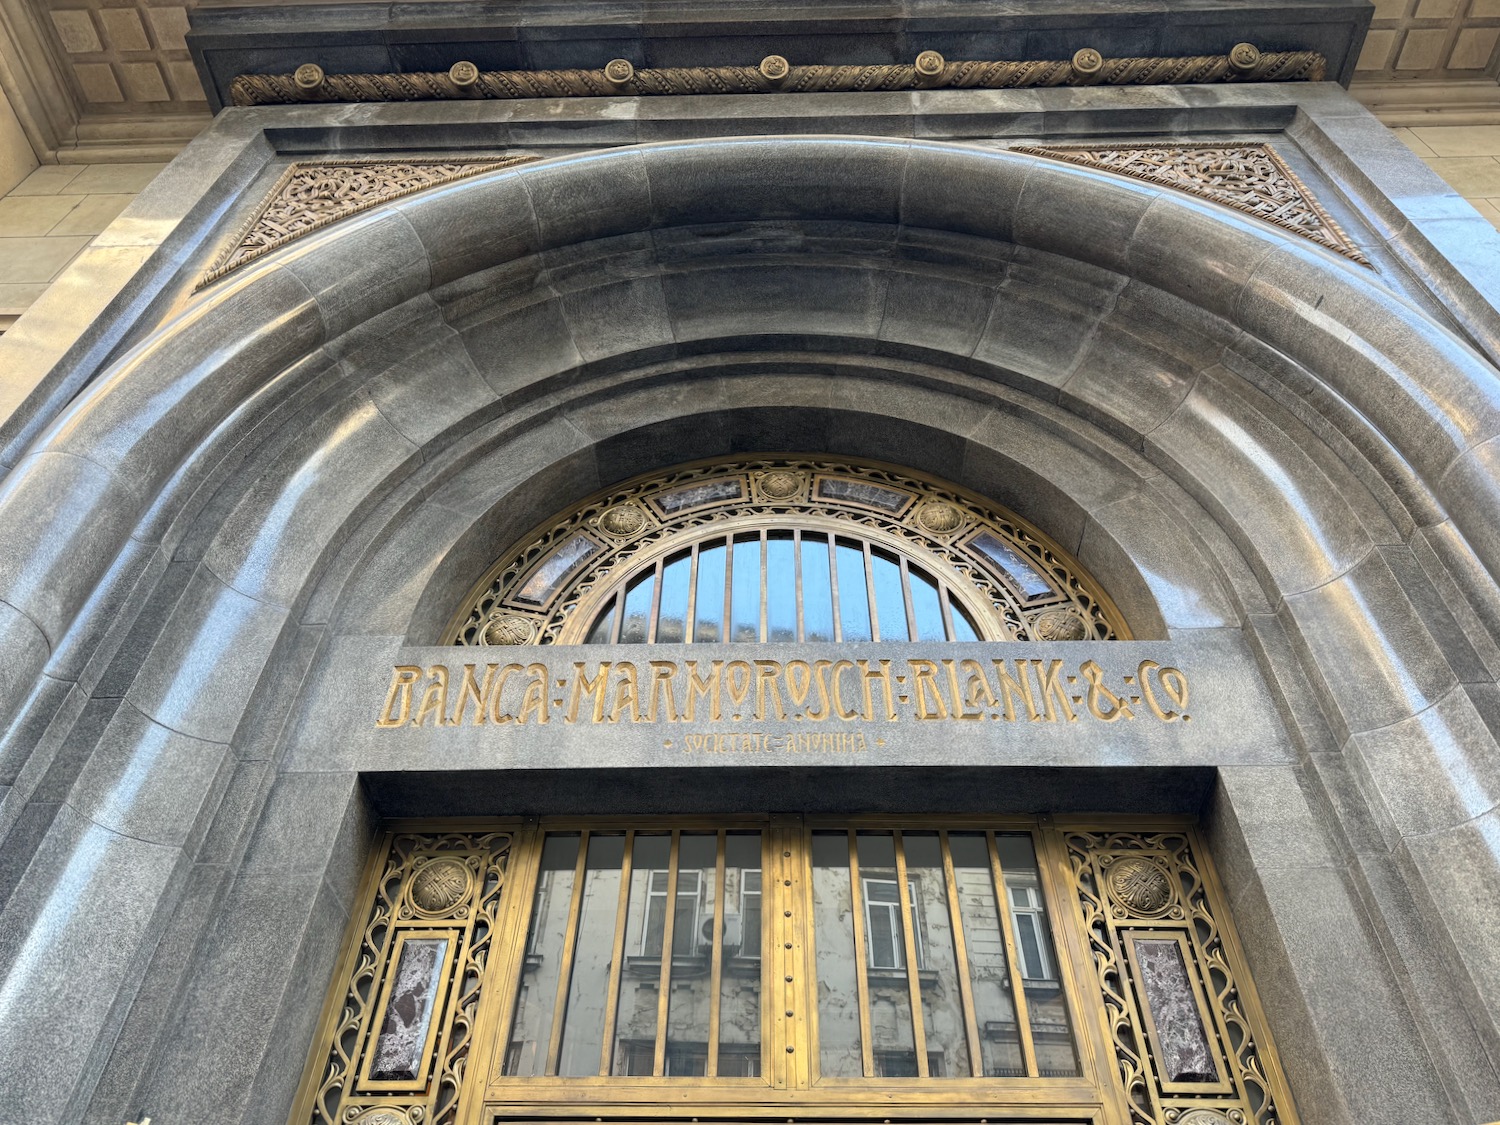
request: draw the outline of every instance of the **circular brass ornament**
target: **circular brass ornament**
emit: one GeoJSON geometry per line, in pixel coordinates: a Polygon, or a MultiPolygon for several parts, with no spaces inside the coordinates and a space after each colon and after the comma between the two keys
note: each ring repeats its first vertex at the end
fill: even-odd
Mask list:
{"type": "Polygon", "coordinates": [[[456,859],[438,859],[422,867],[412,879],[410,894],[411,900],[418,910],[427,915],[442,915],[450,912],[468,897],[470,891],[471,875],[465,864],[456,859]]]}
{"type": "Polygon", "coordinates": [[[631,82],[635,75],[635,69],[631,61],[617,57],[604,66],[604,74],[607,81],[616,86],[623,86],[631,82]]]}
{"type": "Polygon", "coordinates": [[[928,502],[920,507],[916,514],[916,520],[920,526],[931,532],[942,535],[950,533],[962,526],[965,521],[964,515],[956,506],[942,502],[928,502]]]}
{"type": "Polygon", "coordinates": [[[771,55],[764,58],[759,65],[759,72],[768,81],[776,82],[786,78],[790,70],[790,65],[787,59],[779,55],[771,55]]]}
{"type": "Polygon", "coordinates": [[[802,479],[796,474],[783,471],[775,471],[763,475],[759,480],[759,490],[762,495],[772,500],[784,500],[796,495],[802,487],[802,479]]]}
{"type": "Polygon", "coordinates": [[[1233,46],[1228,54],[1229,66],[1238,73],[1247,73],[1253,70],[1260,61],[1261,53],[1257,47],[1247,42],[1242,42],[1233,46]]]}
{"type": "Polygon", "coordinates": [[[514,615],[503,615],[492,618],[487,624],[483,632],[483,639],[485,644],[497,646],[522,645],[529,643],[535,635],[535,624],[527,618],[514,615]]]}
{"type": "Polygon", "coordinates": [[[1233,1125],[1234,1119],[1227,1114],[1213,1109],[1199,1108],[1190,1110],[1176,1119],[1175,1125],[1233,1125]]]}
{"type": "Polygon", "coordinates": [[[1069,641],[1086,639],[1088,632],[1088,626],[1081,616],[1071,609],[1055,608],[1040,613],[1033,621],[1031,630],[1033,639],[1044,641],[1069,641]]]}
{"type": "Polygon", "coordinates": [[[1094,48],[1082,48],[1072,56],[1071,64],[1074,71],[1082,75],[1092,75],[1097,73],[1102,69],[1103,61],[1102,55],[1094,48]]]}
{"type": "Polygon", "coordinates": [[[1141,857],[1130,857],[1118,861],[1109,868],[1106,875],[1106,882],[1111,896],[1117,903],[1136,915],[1152,916],[1162,913],[1171,903],[1171,887],[1166,873],[1155,863],[1141,857]]]}
{"type": "Polygon", "coordinates": [[[294,84],[300,89],[306,91],[315,90],[322,86],[325,78],[325,72],[318,64],[308,63],[297,67],[293,75],[294,84]]]}
{"type": "Polygon", "coordinates": [[[915,61],[915,68],[918,74],[928,78],[935,77],[941,73],[945,65],[945,59],[939,52],[931,50],[925,50],[918,55],[915,61]]]}
{"type": "Polygon", "coordinates": [[[460,61],[454,63],[450,68],[448,75],[453,84],[461,88],[472,87],[478,82],[479,70],[476,64],[468,61],[460,61]]]}
{"type": "Polygon", "coordinates": [[[408,1125],[407,1118],[395,1111],[382,1108],[377,1108],[356,1116],[351,1116],[347,1119],[359,1125],[408,1125]]]}
{"type": "Polygon", "coordinates": [[[633,535],[645,528],[647,521],[645,514],[637,507],[631,504],[620,504],[606,510],[599,518],[599,527],[609,535],[621,537],[633,535]]]}

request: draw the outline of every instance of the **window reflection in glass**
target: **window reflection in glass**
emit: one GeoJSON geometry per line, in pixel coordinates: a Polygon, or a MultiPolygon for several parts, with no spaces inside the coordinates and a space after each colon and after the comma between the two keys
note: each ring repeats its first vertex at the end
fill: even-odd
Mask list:
{"type": "Polygon", "coordinates": [[[987,842],[982,833],[950,833],[949,841],[969,969],[971,991],[978,1018],[982,1072],[986,1077],[1018,1077],[1026,1074],[1012,994],[1012,985],[987,842]]]}
{"type": "Polygon", "coordinates": [[[814,832],[811,849],[815,961],[817,981],[819,1066],[824,1077],[857,1077],[863,1074],[859,1004],[848,835],[843,832],[814,832]]]}
{"type": "Polygon", "coordinates": [[[996,835],[996,846],[1007,888],[1018,961],[1021,971],[1038,1067],[1042,1076],[1074,1076],[1078,1071],[1065,995],[1056,973],[1056,959],[1032,841],[1028,835],[996,835]]]}
{"type": "Polygon", "coordinates": [[[903,833],[902,843],[910,893],[912,925],[916,940],[923,1022],[931,1078],[946,1074],[965,1077],[972,1072],[950,907],[948,880],[937,833],[903,833]]]}
{"type": "Polygon", "coordinates": [[[571,1076],[597,1075],[599,1071],[618,899],[625,848],[623,835],[595,835],[589,838],[574,956],[564,1020],[564,1030],[557,1074],[571,1076]]]}
{"type": "Polygon", "coordinates": [[[505,1074],[517,1076],[538,1076],[545,1073],[560,971],[561,953],[568,928],[579,843],[577,834],[550,834],[542,849],[525,956],[515,1009],[510,1048],[507,1052],[505,1074]]]}

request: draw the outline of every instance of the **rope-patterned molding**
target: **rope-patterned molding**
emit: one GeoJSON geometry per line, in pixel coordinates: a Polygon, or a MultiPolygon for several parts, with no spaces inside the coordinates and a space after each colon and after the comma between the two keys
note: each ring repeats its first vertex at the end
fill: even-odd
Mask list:
{"type": "Polygon", "coordinates": [[[305,64],[292,74],[240,75],[230,84],[230,100],[234,106],[481,99],[502,100],[575,97],[900,91],[923,89],[1008,89],[1069,86],[1167,85],[1242,82],[1321,81],[1327,73],[1325,56],[1311,51],[1263,52],[1249,44],[1239,44],[1224,55],[1106,59],[1090,47],[1079,50],[1068,60],[1012,61],[948,61],[935,51],[923,51],[912,64],[832,65],[792,65],[782,56],[770,55],[757,66],[636,69],[628,60],[616,59],[600,69],[481,71],[471,62],[458,62],[447,72],[364,74],[328,74],[315,64],[305,64]]]}

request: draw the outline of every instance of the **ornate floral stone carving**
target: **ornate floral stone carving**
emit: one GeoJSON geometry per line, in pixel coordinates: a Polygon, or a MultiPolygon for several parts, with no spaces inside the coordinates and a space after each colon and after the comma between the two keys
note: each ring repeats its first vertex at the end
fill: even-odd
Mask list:
{"type": "Polygon", "coordinates": [[[1019,151],[1141,179],[1225,205],[1286,229],[1366,266],[1370,262],[1269,144],[1230,146],[1169,145],[1100,147],[1015,146],[1019,151]]]}
{"type": "Polygon", "coordinates": [[[537,159],[528,155],[467,161],[415,158],[403,160],[348,160],[293,163],[288,167],[244,226],[220,254],[199,285],[204,287],[238,268],[297,239],[340,220],[403,197],[464,178],[537,159]]]}

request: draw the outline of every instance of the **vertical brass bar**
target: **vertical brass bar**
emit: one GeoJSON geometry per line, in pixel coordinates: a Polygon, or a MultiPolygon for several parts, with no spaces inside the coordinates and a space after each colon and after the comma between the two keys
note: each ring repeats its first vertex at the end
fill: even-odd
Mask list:
{"type": "Polygon", "coordinates": [[[726,833],[724,829],[718,829],[715,868],[714,913],[712,932],[708,1041],[705,1077],[716,1077],[720,1035],[722,964],[723,952],[723,922],[727,899],[725,884],[726,856],[726,833]]]}
{"type": "Polygon", "coordinates": [[[725,536],[725,551],[724,608],[721,629],[720,643],[729,643],[732,639],[732,598],[734,555],[734,536],[730,534],[725,536]]]}
{"type": "Polygon", "coordinates": [[[868,963],[864,917],[864,905],[859,872],[856,832],[851,829],[848,833],[851,891],[851,914],[854,927],[856,970],[863,1072],[865,1077],[874,1077],[873,1046],[871,1036],[871,1013],[867,967],[868,963]]]}
{"type": "Polygon", "coordinates": [[[665,566],[663,560],[659,559],[654,566],[653,592],[650,607],[648,611],[647,634],[648,643],[656,643],[665,566]]]}
{"type": "Polygon", "coordinates": [[[667,1022],[669,1013],[670,983],[672,965],[680,850],[680,830],[674,830],[671,835],[666,906],[663,927],[663,943],[659,979],[658,1022],[652,1075],[660,1078],[664,1074],[667,1039],[667,1022]]]}
{"type": "Polygon", "coordinates": [[[903,555],[900,559],[900,572],[903,598],[907,621],[909,640],[916,641],[920,638],[916,618],[914,600],[911,590],[909,569],[907,560],[903,555]]]}
{"type": "Polygon", "coordinates": [[[696,629],[696,590],[698,578],[699,550],[700,545],[695,543],[690,549],[690,554],[688,584],[688,597],[685,618],[685,628],[684,643],[693,643],[696,629]]]}
{"type": "Polygon", "coordinates": [[[840,607],[840,593],[837,560],[836,537],[833,533],[829,533],[827,539],[829,558],[831,602],[833,619],[833,638],[835,642],[842,642],[842,625],[840,607]]]}
{"type": "Polygon", "coordinates": [[[921,992],[917,952],[903,839],[900,831],[894,831],[893,835],[899,908],[912,1017],[913,1042],[918,1078],[929,1078],[924,1019],[921,1004],[921,992]]]}
{"type": "Polygon", "coordinates": [[[622,964],[624,955],[625,933],[627,926],[633,858],[634,830],[625,833],[620,886],[610,965],[609,979],[601,1047],[600,1076],[608,1076],[612,1070],[613,1044],[616,1027],[622,964]]]}
{"type": "Polygon", "coordinates": [[[1000,915],[1002,931],[1011,981],[1018,1031],[1024,1064],[1028,1076],[1036,1078],[1039,1074],[1021,971],[1013,929],[1013,920],[1009,897],[994,832],[987,830],[986,835],[1000,915]]]}
{"type": "Polygon", "coordinates": [[[619,639],[622,629],[625,597],[623,589],[616,592],[611,601],[614,610],[610,630],[610,643],[619,643],[619,639]]]}
{"type": "Polygon", "coordinates": [[[793,548],[795,603],[796,620],[795,629],[796,640],[800,643],[806,641],[803,605],[802,531],[793,530],[793,548]]]}
{"type": "Polygon", "coordinates": [[[812,888],[811,832],[801,821],[784,825],[779,835],[780,851],[791,855],[781,858],[780,883],[773,882],[773,898],[766,899],[763,879],[762,912],[769,905],[793,913],[786,926],[787,940],[795,944],[792,953],[784,962],[785,983],[784,1008],[775,1013],[780,1024],[780,1011],[789,1012],[784,1024],[789,1043],[793,1048],[788,1085],[806,1089],[815,1079],[819,1063],[817,1052],[817,1011],[812,888]]]}
{"type": "Polygon", "coordinates": [[[951,599],[948,587],[939,581],[940,593],[940,603],[946,639],[950,642],[956,640],[956,632],[953,622],[951,599]]]}
{"type": "Polygon", "coordinates": [[[959,895],[951,852],[948,831],[940,830],[938,834],[943,864],[943,870],[955,950],[956,969],[971,1063],[971,1077],[983,1077],[983,1062],[977,1012],[975,1006],[959,895]]]}
{"type": "Polygon", "coordinates": [[[759,534],[760,548],[760,602],[759,625],[759,639],[763,644],[769,640],[768,603],[768,533],[763,529],[759,534]]]}
{"type": "Polygon", "coordinates": [[[880,626],[875,586],[873,574],[873,563],[870,544],[867,540],[861,544],[863,553],[864,568],[866,581],[866,593],[871,625],[872,640],[878,642],[883,639],[880,626]]]}
{"type": "Polygon", "coordinates": [[[579,927],[587,860],[589,833],[586,829],[580,833],[578,857],[576,863],[563,949],[559,962],[559,972],[545,1074],[549,1076],[556,1075],[566,1015],[567,1000],[579,927]]]}

